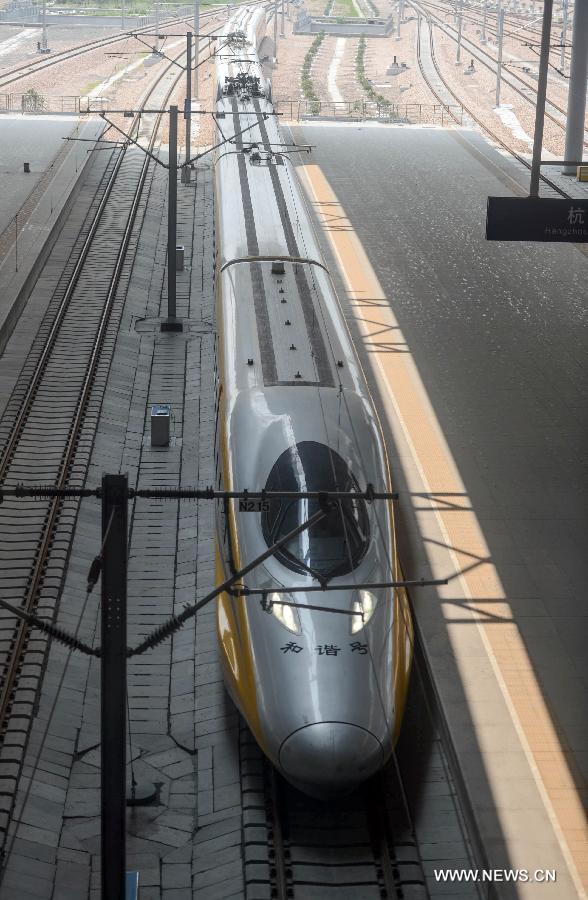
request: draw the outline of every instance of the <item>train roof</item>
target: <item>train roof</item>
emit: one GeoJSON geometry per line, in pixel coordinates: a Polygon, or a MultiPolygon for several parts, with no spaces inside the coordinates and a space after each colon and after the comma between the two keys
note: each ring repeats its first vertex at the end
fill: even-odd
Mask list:
{"type": "Polygon", "coordinates": [[[356,359],[333,288],[292,168],[274,118],[263,119],[273,111],[264,98],[232,95],[224,97],[216,108],[226,115],[220,122],[222,134],[231,138],[244,128],[251,129],[222,148],[217,161],[222,188],[218,209],[221,239],[219,265],[223,286],[223,314],[228,331],[234,335],[236,364],[235,377],[238,389],[263,386],[303,386],[338,387],[363,393],[356,359]]]}

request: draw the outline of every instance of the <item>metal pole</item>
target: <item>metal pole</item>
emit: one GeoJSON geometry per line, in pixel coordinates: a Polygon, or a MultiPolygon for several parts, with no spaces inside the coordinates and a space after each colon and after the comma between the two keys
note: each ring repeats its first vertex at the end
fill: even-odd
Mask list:
{"type": "Polygon", "coordinates": [[[560,61],[560,68],[563,74],[565,74],[565,47],[567,39],[568,17],[568,0],[562,0],[562,9],[563,17],[561,37],[561,44],[562,42],[560,61]]]}
{"type": "Polygon", "coordinates": [[[194,5],[194,38],[195,44],[193,86],[193,94],[195,101],[198,97],[198,93],[199,87],[198,82],[199,46],[199,31],[200,9],[200,0],[195,0],[194,5]]]}
{"type": "Polygon", "coordinates": [[[168,276],[167,282],[168,286],[168,317],[161,325],[161,331],[182,331],[182,325],[176,318],[176,249],[177,205],[177,162],[178,156],[177,139],[178,105],[171,105],[169,113],[170,117],[169,126],[169,170],[168,193],[168,244],[167,248],[168,276]]]}
{"type": "Polygon", "coordinates": [[[397,32],[396,39],[399,40],[401,39],[401,29],[402,13],[401,6],[402,0],[398,0],[398,15],[397,32]]]}
{"type": "Polygon", "coordinates": [[[461,46],[462,36],[463,14],[463,0],[460,4],[459,16],[458,31],[457,51],[456,58],[456,64],[459,64],[461,60],[461,46]]]}
{"type": "Polygon", "coordinates": [[[277,65],[278,59],[277,34],[277,19],[278,15],[277,8],[277,0],[274,0],[274,11],[273,34],[274,39],[275,55],[274,61],[277,65]]]}
{"type": "Polygon", "coordinates": [[[503,46],[504,18],[506,13],[501,9],[499,14],[498,37],[498,51],[497,70],[496,93],[496,101],[495,105],[498,109],[500,105],[501,75],[503,46]]]}
{"type": "Polygon", "coordinates": [[[156,0],[155,9],[156,20],[155,22],[156,38],[154,50],[155,54],[159,52],[159,32],[160,28],[159,5],[159,0],[156,0]]]}
{"type": "MultiPolygon", "coordinates": [[[[566,141],[564,160],[581,160],[583,156],[584,124],[586,105],[586,83],[588,72],[588,2],[584,0],[576,0],[574,11],[572,42],[572,53],[567,114],[566,141]]],[[[571,175],[576,174],[574,167],[567,166],[562,169],[562,174],[571,175]]]]}
{"type": "Polygon", "coordinates": [[[280,36],[285,38],[285,0],[281,0],[281,27],[280,36]]]}
{"type": "MultiPolygon", "coordinates": [[[[537,99],[533,151],[529,197],[539,197],[539,183],[544,125],[544,120],[548,72],[553,4],[553,0],[544,0],[544,11],[541,41],[541,50],[537,90],[537,99]]],[[[569,159],[574,157],[564,157],[569,159]]]]}
{"type": "Polygon", "coordinates": [[[190,158],[191,136],[191,108],[192,98],[191,94],[192,84],[192,33],[188,31],[187,36],[186,94],[184,117],[185,115],[185,164],[183,172],[183,179],[184,183],[190,183],[190,168],[188,164],[190,158]]]}
{"type": "Polygon", "coordinates": [[[102,559],[101,668],[101,821],[102,861],[101,867],[102,900],[124,900],[126,855],[125,848],[126,818],[126,660],[127,643],[126,632],[127,524],[128,475],[104,475],[102,479],[102,559]]]}
{"type": "Polygon", "coordinates": [[[485,0],[484,5],[483,21],[482,32],[481,43],[486,44],[487,42],[486,32],[487,10],[487,6],[488,0],[485,0]]]}
{"type": "Polygon", "coordinates": [[[496,19],[496,26],[497,36],[499,31],[500,25],[500,18],[502,10],[502,0],[498,0],[497,6],[496,19]]]}
{"type": "Polygon", "coordinates": [[[41,46],[43,50],[47,50],[47,39],[46,16],[46,0],[43,0],[42,15],[42,33],[41,46]]]}

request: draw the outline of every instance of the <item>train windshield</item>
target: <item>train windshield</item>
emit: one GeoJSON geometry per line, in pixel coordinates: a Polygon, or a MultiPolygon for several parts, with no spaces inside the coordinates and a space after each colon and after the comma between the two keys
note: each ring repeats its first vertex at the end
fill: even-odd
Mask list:
{"type": "MultiPolygon", "coordinates": [[[[291,540],[276,552],[276,557],[291,570],[302,573],[309,573],[324,579],[346,574],[356,568],[366,552],[369,540],[369,522],[365,500],[349,498],[332,504],[325,518],[291,540]]],[[[304,441],[286,450],[278,459],[272,469],[266,484],[266,491],[360,491],[358,483],[342,458],[331,448],[313,441],[304,441]]],[[[318,500],[281,498],[272,498],[269,503],[269,510],[262,512],[261,522],[264,538],[269,546],[310,518],[319,508],[318,500]]]]}

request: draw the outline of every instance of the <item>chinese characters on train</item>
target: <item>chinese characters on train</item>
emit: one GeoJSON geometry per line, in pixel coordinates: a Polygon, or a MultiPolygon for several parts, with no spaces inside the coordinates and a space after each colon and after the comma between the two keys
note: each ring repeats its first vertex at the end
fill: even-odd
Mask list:
{"type": "MultiPolygon", "coordinates": [[[[365,655],[368,651],[368,645],[359,641],[349,642],[349,650],[333,644],[322,644],[313,648],[313,652],[320,656],[331,657],[342,655],[345,652],[356,653],[360,655],[365,655]]],[[[290,653],[298,654],[304,650],[304,647],[293,641],[287,643],[280,648],[283,654],[290,653]]]]}

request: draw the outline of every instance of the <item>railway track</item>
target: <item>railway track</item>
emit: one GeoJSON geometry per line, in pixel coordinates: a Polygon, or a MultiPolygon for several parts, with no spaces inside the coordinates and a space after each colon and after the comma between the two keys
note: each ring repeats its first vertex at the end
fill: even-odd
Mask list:
{"type": "MultiPolygon", "coordinates": [[[[451,105],[456,103],[462,106],[470,120],[481,128],[492,140],[503,148],[514,158],[530,171],[531,165],[528,161],[509,146],[484,120],[477,115],[450,86],[442,73],[435,56],[434,41],[430,20],[426,13],[419,15],[417,34],[417,60],[422,77],[431,92],[441,104],[445,106],[456,123],[461,125],[460,118],[451,110],[451,105]],[[426,24],[426,28],[423,27],[423,20],[426,24]],[[425,47],[425,55],[422,54],[425,47]]],[[[552,189],[558,195],[567,199],[573,198],[545,175],[540,174],[541,181],[552,189]]]]}
{"type": "MultiPolygon", "coordinates": [[[[507,70],[508,63],[503,63],[502,82],[535,108],[536,105],[536,86],[516,73],[507,70]]],[[[462,34],[462,49],[495,75],[497,67],[497,61],[491,54],[476,45],[462,34]]],[[[440,17],[430,11],[430,3],[413,3],[412,5],[417,14],[427,16],[430,22],[438,27],[449,37],[457,43],[458,37],[458,31],[450,25],[442,21],[440,17]]],[[[567,112],[554,101],[547,98],[545,116],[564,132],[566,128],[567,112]]],[[[583,143],[588,147],[588,140],[583,143]]]]}
{"type": "MultiPolygon", "coordinates": [[[[446,866],[448,850],[461,867],[476,865],[469,834],[473,826],[465,801],[451,773],[451,753],[447,752],[436,719],[435,702],[420,649],[415,659],[407,707],[394,759],[380,775],[352,794],[335,802],[313,800],[289,786],[265,759],[245,725],[240,726],[240,755],[243,819],[243,844],[246,900],[359,900],[425,900],[436,894],[432,868],[446,866]],[[444,836],[431,838],[440,829],[444,836]]],[[[478,898],[476,886],[463,898],[478,898]]]]}
{"type": "MultiPolygon", "coordinates": [[[[504,34],[522,41],[526,37],[530,35],[540,40],[541,32],[541,17],[537,16],[532,21],[525,14],[506,9],[505,11],[512,24],[520,23],[514,30],[510,30],[505,16],[504,34]]],[[[463,20],[478,26],[483,27],[483,7],[468,6],[464,5],[463,20]]],[[[435,3],[431,0],[427,0],[427,7],[439,10],[445,15],[456,15],[455,5],[448,0],[435,3]]],[[[497,35],[496,16],[496,9],[487,11],[486,20],[486,31],[497,35]]],[[[554,14],[554,26],[557,20],[554,14]]]]}
{"type": "MultiPolygon", "coordinates": [[[[0,73],[0,90],[11,84],[46,68],[69,60],[88,52],[115,44],[128,39],[133,34],[143,34],[151,32],[154,26],[151,24],[130,32],[125,32],[118,35],[100,38],[53,54],[49,57],[36,60],[27,65],[20,65],[0,73]]],[[[178,17],[159,25],[161,32],[165,29],[185,22],[187,17],[178,17]]],[[[212,10],[200,13],[200,21],[213,18],[219,14],[219,6],[212,10]]],[[[254,5],[267,2],[267,0],[241,0],[232,7],[243,5],[254,5]]]]}
{"type": "Polygon", "coordinates": [[[246,898],[252,900],[270,897],[280,900],[327,900],[331,897],[341,900],[427,900],[429,894],[417,839],[398,773],[393,765],[366,786],[341,800],[326,802],[311,799],[290,786],[261,755],[251,736],[243,731],[241,751],[244,804],[244,838],[246,898]]]}
{"type": "MultiPolygon", "coordinates": [[[[9,487],[19,483],[47,483],[57,486],[81,486],[84,482],[140,229],[136,227],[144,211],[148,184],[153,167],[150,157],[133,147],[111,151],[91,207],[60,278],[41,327],[0,423],[0,483],[9,487]]],[[[55,615],[79,504],[74,500],[7,501],[0,505],[0,597],[51,622],[55,615]]],[[[0,808],[0,847],[4,846],[46,656],[47,640],[5,609],[0,609],[0,754],[3,764],[2,804],[0,808]]],[[[164,107],[184,72],[175,64],[185,56],[185,50],[167,65],[160,80],[149,88],[140,105],[164,107]]],[[[154,152],[162,114],[137,115],[128,131],[154,152]]]]}
{"type": "MultiPolygon", "coordinates": [[[[128,39],[132,34],[127,32],[114,36],[103,37],[68,49],[34,61],[27,65],[20,65],[0,73],[0,90],[11,84],[56,64],[64,62],[91,51],[112,45],[128,39]]],[[[162,30],[185,21],[185,18],[177,18],[159,26],[162,30]]],[[[149,25],[139,29],[134,32],[140,34],[151,31],[153,26],[149,25]]],[[[203,18],[212,14],[202,14],[203,18]]]]}

